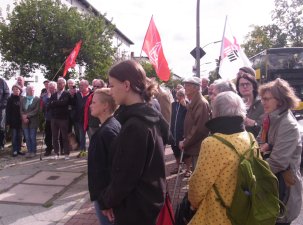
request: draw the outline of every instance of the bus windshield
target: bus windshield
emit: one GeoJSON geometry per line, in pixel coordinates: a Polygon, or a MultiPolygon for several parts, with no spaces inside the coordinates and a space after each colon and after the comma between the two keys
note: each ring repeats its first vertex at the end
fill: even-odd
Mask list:
{"type": "MultiPolygon", "coordinates": [[[[289,82],[290,85],[295,89],[297,96],[303,100],[303,48],[301,47],[295,47],[291,48],[273,48],[265,50],[254,56],[250,58],[252,65],[256,72],[256,79],[261,83],[266,83],[273,80],[277,78],[281,78],[289,82]]],[[[303,102],[302,100],[300,108],[303,110],[303,102]]]]}
{"type": "Polygon", "coordinates": [[[294,53],[270,53],[267,55],[268,65],[267,63],[268,69],[278,70],[283,69],[303,69],[303,52],[298,53],[296,52],[294,53]]]}

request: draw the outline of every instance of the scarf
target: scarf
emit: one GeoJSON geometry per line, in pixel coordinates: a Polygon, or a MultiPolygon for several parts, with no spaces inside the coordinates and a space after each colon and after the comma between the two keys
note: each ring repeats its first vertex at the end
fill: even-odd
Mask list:
{"type": "Polygon", "coordinates": [[[25,108],[24,106],[25,110],[29,109],[28,108],[30,104],[31,105],[33,101],[34,96],[26,96],[25,108]]]}

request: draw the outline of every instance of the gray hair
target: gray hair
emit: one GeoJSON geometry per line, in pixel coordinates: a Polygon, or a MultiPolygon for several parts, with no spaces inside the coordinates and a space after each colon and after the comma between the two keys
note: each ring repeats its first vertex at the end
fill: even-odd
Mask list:
{"type": "Polygon", "coordinates": [[[76,82],[74,79],[71,78],[67,80],[67,83],[72,83],[74,86],[76,82]]]}
{"type": "Polygon", "coordinates": [[[28,92],[31,90],[35,90],[35,88],[33,84],[28,84],[26,87],[26,95],[28,95],[28,92]]]}
{"type": "Polygon", "coordinates": [[[66,81],[63,77],[59,77],[57,81],[58,82],[59,81],[63,81],[64,83],[64,85],[66,85],[66,81]]]}
{"type": "Polygon", "coordinates": [[[55,87],[57,90],[57,83],[54,81],[50,81],[48,85],[51,86],[55,87]]]}
{"type": "Polygon", "coordinates": [[[83,85],[89,86],[89,81],[85,79],[82,79],[80,82],[80,84],[85,84],[83,85]]]}
{"type": "Polygon", "coordinates": [[[220,79],[214,82],[214,87],[218,93],[229,91],[231,91],[235,93],[237,93],[235,84],[232,81],[220,79]]]}
{"type": "Polygon", "coordinates": [[[215,119],[215,117],[232,116],[240,116],[244,118],[246,117],[246,108],[245,104],[240,96],[235,93],[231,91],[226,91],[228,92],[224,92],[217,95],[213,103],[212,104],[212,114],[215,119]]]}
{"type": "Polygon", "coordinates": [[[179,89],[176,93],[176,96],[180,96],[185,97],[185,92],[184,88],[179,89]]]}

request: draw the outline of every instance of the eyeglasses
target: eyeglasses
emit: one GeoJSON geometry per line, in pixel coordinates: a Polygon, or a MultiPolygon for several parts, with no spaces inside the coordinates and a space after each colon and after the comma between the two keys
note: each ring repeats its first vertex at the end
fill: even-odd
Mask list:
{"type": "Polygon", "coordinates": [[[239,86],[242,87],[250,87],[252,84],[248,82],[246,83],[240,83],[239,86]]]}
{"type": "Polygon", "coordinates": [[[273,99],[276,99],[273,97],[261,97],[261,101],[264,102],[268,102],[273,99]]]}

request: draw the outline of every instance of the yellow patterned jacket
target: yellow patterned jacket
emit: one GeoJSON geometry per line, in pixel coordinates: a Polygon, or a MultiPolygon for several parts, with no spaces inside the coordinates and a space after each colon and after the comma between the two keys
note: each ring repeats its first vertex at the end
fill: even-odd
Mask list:
{"type": "MultiPolygon", "coordinates": [[[[192,206],[198,210],[188,225],[232,225],[226,214],[226,209],[222,207],[216,199],[217,197],[213,189],[213,184],[215,183],[224,201],[227,205],[231,204],[236,185],[237,172],[239,159],[235,152],[216,139],[210,136],[203,141],[201,145],[201,149],[196,167],[189,181],[189,200],[192,206]]],[[[241,132],[228,135],[217,133],[215,134],[222,137],[233,144],[240,154],[249,148],[250,144],[249,136],[247,132],[241,132]]]]}

